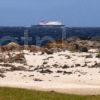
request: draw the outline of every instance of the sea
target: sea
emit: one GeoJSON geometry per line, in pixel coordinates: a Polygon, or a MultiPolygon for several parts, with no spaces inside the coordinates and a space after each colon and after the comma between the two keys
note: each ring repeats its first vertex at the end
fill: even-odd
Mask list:
{"type": "Polygon", "coordinates": [[[11,42],[15,42],[21,45],[35,45],[42,46],[49,42],[55,41],[58,40],[62,40],[60,39],[64,40],[75,37],[78,38],[92,40],[100,40],[100,27],[74,27],[58,26],[43,26],[37,25],[33,25],[30,27],[10,27],[8,26],[4,27],[0,27],[0,45],[5,45],[11,42]]]}

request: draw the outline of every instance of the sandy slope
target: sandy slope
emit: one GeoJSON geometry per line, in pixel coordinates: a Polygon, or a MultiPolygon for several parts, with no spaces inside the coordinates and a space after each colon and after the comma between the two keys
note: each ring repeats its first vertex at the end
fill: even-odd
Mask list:
{"type": "Polygon", "coordinates": [[[45,54],[41,55],[41,52],[39,53],[34,54],[27,51],[24,51],[26,60],[28,65],[29,66],[24,66],[28,68],[29,68],[30,65],[34,66],[29,70],[31,71],[8,71],[5,73],[3,74],[7,77],[1,78],[0,79],[0,86],[6,86],[23,88],[40,90],[49,91],[55,91],[65,93],[76,94],[80,94],[87,95],[87,94],[91,95],[95,95],[99,94],[100,96],[100,68],[89,68],[96,63],[100,63],[100,59],[95,57],[96,55],[96,53],[77,53],[79,52],[74,53],[67,51],[56,53],[49,55],[45,54]],[[33,68],[37,68],[37,66],[42,66],[44,61],[45,63],[46,61],[46,65],[44,65],[45,69],[48,69],[52,71],[52,73],[41,73],[33,68]],[[94,57],[91,58],[86,58],[85,56],[90,54],[94,57]],[[62,68],[61,66],[65,65],[65,64],[69,66],[69,68],[62,68]],[[75,66],[76,64],[80,64],[80,66],[75,66]],[[52,65],[56,64],[59,66],[54,66],[52,65]],[[84,65],[86,62],[87,64],[85,67],[84,65]],[[58,71],[63,71],[61,72],[56,72],[58,71]],[[75,67],[70,67],[73,66],[75,67]],[[84,67],[82,67],[83,65],[84,67]],[[65,74],[64,72],[65,70],[65,74]]]}

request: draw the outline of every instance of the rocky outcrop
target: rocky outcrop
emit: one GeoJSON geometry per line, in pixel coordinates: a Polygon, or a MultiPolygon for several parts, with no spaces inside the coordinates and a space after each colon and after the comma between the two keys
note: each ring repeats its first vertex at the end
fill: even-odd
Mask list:
{"type": "Polygon", "coordinates": [[[64,50],[66,49],[72,51],[76,51],[77,52],[78,51],[83,52],[87,52],[89,48],[90,49],[94,49],[92,48],[96,49],[100,49],[100,42],[98,41],[82,40],[78,38],[79,39],[70,39],[63,41],[61,41],[51,42],[46,45],[45,48],[48,48],[49,50],[53,48],[55,48],[58,52],[59,49],[64,50]]]}
{"type": "Polygon", "coordinates": [[[9,62],[12,63],[14,62],[19,63],[26,64],[26,60],[24,56],[24,53],[18,53],[20,54],[16,54],[15,56],[8,57],[10,58],[9,62]]]}
{"type": "Polygon", "coordinates": [[[27,71],[27,69],[25,67],[21,66],[15,67],[17,66],[13,66],[13,68],[12,66],[10,70],[13,71],[27,71]]]}
{"type": "Polygon", "coordinates": [[[9,51],[17,51],[15,50],[19,51],[22,50],[22,46],[21,46],[14,42],[12,42],[8,44],[0,47],[0,51],[2,52],[9,51]]]}

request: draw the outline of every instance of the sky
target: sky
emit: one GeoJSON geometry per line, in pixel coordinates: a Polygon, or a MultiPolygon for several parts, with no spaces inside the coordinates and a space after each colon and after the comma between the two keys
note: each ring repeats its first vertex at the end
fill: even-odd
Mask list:
{"type": "Polygon", "coordinates": [[[82,26],[89,27],[100,27],[100,0],[0,0],[0,26],[28,26],[36,24],[41,21],[44,20],[60,21],[64,23],[66,26],[77,27],[84,27],[82,26]]]}

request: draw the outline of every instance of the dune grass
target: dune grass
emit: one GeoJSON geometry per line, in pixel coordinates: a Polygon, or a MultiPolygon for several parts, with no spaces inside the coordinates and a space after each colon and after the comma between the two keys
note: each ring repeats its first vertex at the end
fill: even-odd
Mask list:
{"type": "Polygon", "coordinates": [[[29,90],[14,88],[6,88],[2,87],[1,89],[0,87],[0,100],[100,100],[100,96],[85,96],[71,95],[62,94],[53,92],[45,92],[37,91],[29,90]]]}

